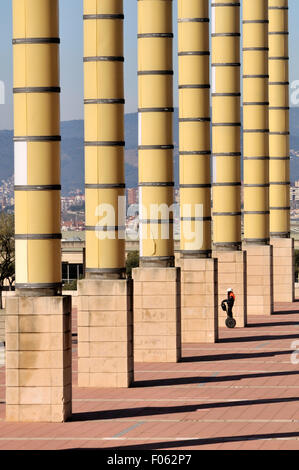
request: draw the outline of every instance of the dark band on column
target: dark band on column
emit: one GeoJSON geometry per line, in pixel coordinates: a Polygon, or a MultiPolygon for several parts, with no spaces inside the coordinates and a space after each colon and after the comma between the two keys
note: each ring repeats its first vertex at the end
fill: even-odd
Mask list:
{"type": "Polygon", "coordinates": [[[61,140],[61,136],[15,136],[13,139],[14,142],[60,142],[61,140]]]}
{"type": "Polygon", "coordinates": [[[178,56],[210,56],[210,52],[208,51],[180,51],[182,52],[178,52],[178,56]]]}
{"type": "Polygon", "coordinates": [[[178,21],[178,23],[192,22],[209,23],[209,18],[179,18],[178,21]]]}
{"type": "Polygon", "coordinates": [[[106,61],[111,61],[124,62],[124,57],[122,56],[88,56],[90,57],[85,57],[83,58],[83,62],[89,62],[106,61]]]}
{"type": "Polygon", "coordinates": [[[138,148],[138,150],[172,150],[174,149],[174,145],[139,145],[138,148]]]}
{"type": "Polygon", "coordinates": [[[57,185],[15,185],[14,188],[15,191],[51,191],[49,190],[57,191],[55,190],[60,191],[61,189],[61,185],[55,184],[57,185]]]}
{"type": "Polygon", "coordinates": [[[15,234],[15,240],[60,240],[63,238],[62,237],[61,233],[57,234],[15,234]]]}
{"type": "Polygon", "coordinates": [[[270,211],[243,211],[244,215],[269,215],[270,213],[270,211]]]}
{"type": "Polygon", "coordinates": [[[16,87],[18,88],[13,88],[13,92],[14,94],[21,93],[59,93],[61,92],[61,88],[59,87],[16,87]]]}
{"type": "Polygon", "coordinates": [[[141,34],[137,34],[137,38],[139,39],[148,38],[173,38],[173,33],[143,33],[141,34]]]}
{"type": "Polygon", "coordinates": [[[241,186],[241,182],[223,182],[219,183],[213,183],[213,187],[234,187],[241,186]]]}
{"type": "Polygon", "coordinates": [[[198,155],[202,156],[211,155],[211,151],[179,151],[179,155],[198,155]]]}
{"type": "Polygon", "coordinates": [[[174,112],[174,108],[172,107],[164,107],[156,108],[152,107],[154,108],[138,108],[138,112],[143,113],[150,112],[148,113],[155,112],[174,112]]]}
{"type": "Polygon", "coordinates": [[[84,20],[93,20],[102,19],[106,19],[110,20],[113,19],[117,20],[118,19],[123,20],[124,18],[124,14],[87,14],[83,15],[83,17],[84,20]]]}
{"type": "Polygon", "coordinates": [[[243,184],[244,187],[251,188],[256,188],[260,187],[261,188],[265,188],[269,187],[269,183],[266,183],[262,184],[243,184]]]}
{"type": "Polygon", "coordinates": [[[179,122],[210,122],[211,120],[211,118],[205,117],[199,117],[197,118],[179,118],[179,122]]]}
{"type": "Polygon", "coordinates": [[[18,289],[60,289],[62,286],[62,282],[58,282],[60,283],[15,283],[15,288],[18,289]]]}
{"type": "Polygon", "coordinates": [[[180,184],[179,187],[184,189],[185,188],[211,188],[211,184],[209,183],[205,183],[201,184],[180,184]]]}
{"type": "Polygon", "coordinates": [[[60,38],[16,38],[12,40],[12,44],[14,45],[23,44],[60,44],[60,38]]]}
{"type": "Polygon", "coordinates": [[[201,84],[193,85],[189,84],[191,85],[180,85],[179,84],[178,89],[210,89],[210,84],[201,84]]]}
{"type": "Polygon", "coordinates": [[[125,142],[123,141],[85,141],[84,144],[84,146],[88,147],[89,146],[104,146],[113,147],[118,146],[123,147],[125,146],[125,142]]]}
{"type": "Polygon", "coordinates": [[[84,104],[121,104],[125,104],[125,99],[84,99],[84,104]]]}
{"type": "Polygon", "coordinates": [[[173,70],[148,70],[144,71],[138,71],[137,74],[138,76],[143,75],[172,75],[174,74],[173,70]]]}

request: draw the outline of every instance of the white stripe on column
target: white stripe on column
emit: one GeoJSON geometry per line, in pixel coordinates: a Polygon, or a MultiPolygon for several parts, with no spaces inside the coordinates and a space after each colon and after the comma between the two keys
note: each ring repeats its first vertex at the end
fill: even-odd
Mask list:
{"type": "Polygon", "coordinates": [[[15,181],[15,185],[27,185],[28,183],[27,157],[27,142],[15,142],[14,145],[14,167],[15,181]]]}

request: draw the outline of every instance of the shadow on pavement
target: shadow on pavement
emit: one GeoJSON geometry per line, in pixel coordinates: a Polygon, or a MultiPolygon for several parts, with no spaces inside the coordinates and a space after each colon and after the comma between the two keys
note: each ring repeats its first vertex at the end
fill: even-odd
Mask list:
{"type": "Polygon", "coordinates": [[[166,406],[129,408],[89,412],[74,413],[72,416],[71,421],[86,421],[110,419],[133,418],[133,417],[138,418],[146,416],[150,416],[180,413],[190,413],[199,410],[205,410],[221,408],[228,408],[253,405],[266,405],[278,403],[286,403],[299,402],[299,397],[288,397],[286,398],[258,399],[254,400],[244,400],[225,402],[210,403],[186,405],[169,407],[166,406]]]}

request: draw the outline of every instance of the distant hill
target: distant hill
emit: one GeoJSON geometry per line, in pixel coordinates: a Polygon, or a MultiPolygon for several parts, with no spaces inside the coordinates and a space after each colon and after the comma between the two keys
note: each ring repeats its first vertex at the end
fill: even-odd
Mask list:
{"type": "MultiPolygon", "coordinates": [[[[67,194],[72,190],[79,188],[83,191],[84,185],[84,124],[82,120],[74,120],[72,121],[66,121],[61,123],[61,133],[62,137],[61,150],[61,165],[62,193],[67,194]]],[[[127,187],[136,187],[138,180],[138,160],[137,156],[138,136],[138,117],[136,112],[125,116],[126,162],[125,170],[126,172],[126,183],[127,187]]],[[[2,130],[0,133],[0,181],[13,175],[13,132],[8,130],[2,130]]],[[[290,122],[291,130],[290,145],[291,149],[299,151],[299,108],[292,108],[290,111],[290,122]]],[[[178,184],[179,174],[178,141],[179,143],[178,128],[178,110],[175,108],[174,117],[174,141],[175,145],[174,160],[175,183],[178,184]]],[[[291,160],[291,181],[299,180],[299,157],[293,157],[291,160]]]]}

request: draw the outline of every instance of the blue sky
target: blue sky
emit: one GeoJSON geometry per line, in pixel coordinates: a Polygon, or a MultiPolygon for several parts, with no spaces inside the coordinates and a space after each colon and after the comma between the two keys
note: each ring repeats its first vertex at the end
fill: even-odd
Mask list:
{"type": "MultiPolygon", "coordinates": [[[[82,119],[83,115],[83,65],[82,61],[83,49],[83,0],[60,0],[61,74],[61,116],[62,120],[77,119],[82,119]]],[[[5,104],[0,106],[0,129],[13,129],[12,74],[12,25],[11,0],[0,0],[0,79],[5,85],[5,104]]],[[[125,76],[126,112],[136,112],[137,106],[137,38],[137,0],[124,0],[125,24],[125,76]]],[[[289,0],[290,60],[290,81],[299,80],[299,55],[296,50],[299,40],[299,0],[289,0]]],[[[174,101],[177,106],[176,80],[177,82],[176,51],[177,43],[175,37],[174,46],[174,66],[175,70],[174,83],[174,101]]],[[[177,0],[174,0],[174,31],[176,34],[176,22],[177,0]]]]}

